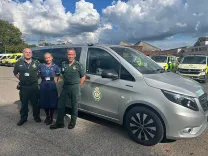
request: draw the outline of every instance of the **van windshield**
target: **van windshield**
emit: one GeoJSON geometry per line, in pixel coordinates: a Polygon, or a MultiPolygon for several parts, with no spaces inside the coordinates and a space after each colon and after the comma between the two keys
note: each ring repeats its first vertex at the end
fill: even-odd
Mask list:
{"type": "Polygon", "coordinates": [[[156,62],[161,63],[166,63],[167,61],[167,56],[152,56],[151,59],[152,59],[156,62]]]}
{"type": "Polygon", "coordinates": [[[151,59],[140,52],[136,50],[130,48],[120,47],[116,47],[111,46],[113,47],[109,47],[113,50],[128,62],[140,72],[143,74],[151,74],[160,72],[164,72],[166,71],[151,59]]]}
{"type": "Polygon", "coordinates": [[[21,58],[21,56],[17,56],[16,60],[19,60],[17,59],[21,58]]]}
{"type": "Polygon", "coordinates": [[[185,57],[181,60],[181,64],[206,64],[206,57],[204,56],[187,56],[185,57]]]}
{"type": "Polygon", "coordinates": [[[0,59],[6,59],[7,57],[8,56],[4,56],[0,59]]]}
{"type": "Polygon", "coordinates": [[[9,58],[10,59],[15,59],[16,55],[14,55],[9,58]]]}

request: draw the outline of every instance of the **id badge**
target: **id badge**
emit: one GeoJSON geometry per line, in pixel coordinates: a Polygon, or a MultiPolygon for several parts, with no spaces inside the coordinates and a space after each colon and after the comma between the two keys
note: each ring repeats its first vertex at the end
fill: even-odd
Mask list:
{"type": "Polygon", "coordinates": [[[31,75],[29,73],[25,73],[25,74],[23,75],[27,77],[31,75]]]}
{"type": "Polygon", "coordinates": [[[50,80],[50,77],[45,77],[45,80],[48,81],[50,80]]]}

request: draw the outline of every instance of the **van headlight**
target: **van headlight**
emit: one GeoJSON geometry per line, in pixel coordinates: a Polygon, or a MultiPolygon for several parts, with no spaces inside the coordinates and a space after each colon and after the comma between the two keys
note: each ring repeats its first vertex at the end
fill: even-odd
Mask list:
{"type": "Polygon", "coordinates": [[[162,91],[166,98],[172,102],[180,105],[195,111],[199,111],[199,110],[194,98],[179,94],[163,90],[162,91]]]}
{"type": "Polygon", "coordinates": [[[205,69],[201,69],[201,72],[205,72],[207,70],[205,69]]]}
{"type": "Polygon", "coordinates": [[[179,68],[177,68],[177,71],[180,72],[182,70],[179,68]]]}

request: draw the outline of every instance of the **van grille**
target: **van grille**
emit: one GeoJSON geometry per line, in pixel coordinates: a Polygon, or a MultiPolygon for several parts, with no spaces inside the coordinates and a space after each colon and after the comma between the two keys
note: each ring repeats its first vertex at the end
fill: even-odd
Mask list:
{"type": "Polygon", "coordinates": [[[203,110],[203,111],[207,111],[208,109],[208,103],[207,98],[207,94],[206,93],[204,94],[203,95],[199,97],[199,101],[203,110]]]}
{"type": "Polygon", "coordinates": [[[185,74],[200,74],[201,72],[201,70],[197,69],[178,69],[179,72],[185,74]]]}

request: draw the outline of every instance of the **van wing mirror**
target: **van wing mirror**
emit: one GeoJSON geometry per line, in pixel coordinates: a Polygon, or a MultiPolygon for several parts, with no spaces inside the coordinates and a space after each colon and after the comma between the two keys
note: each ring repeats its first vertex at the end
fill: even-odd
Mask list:
{"type": "Polygon", "coordinates": [[[109,78],[114,80],[118,79],[119,75],[118,77],[118,73],[114,70],[103,70],[101,74],[101,77],[104,78],[109,78]]]}

